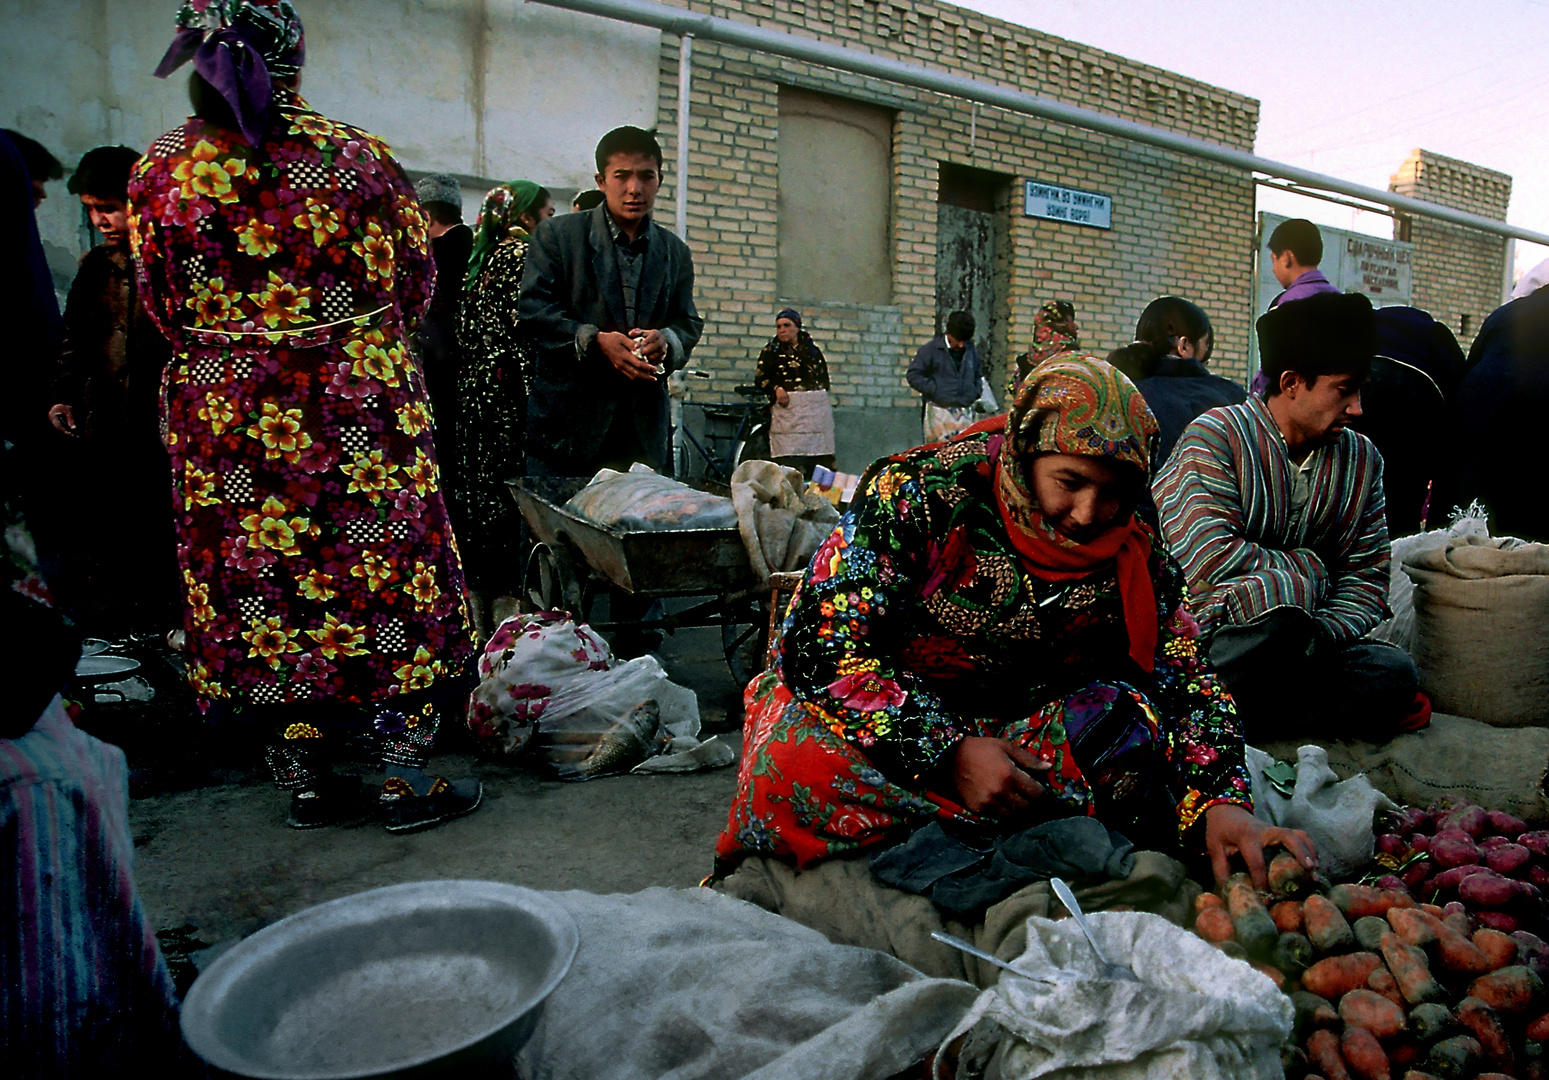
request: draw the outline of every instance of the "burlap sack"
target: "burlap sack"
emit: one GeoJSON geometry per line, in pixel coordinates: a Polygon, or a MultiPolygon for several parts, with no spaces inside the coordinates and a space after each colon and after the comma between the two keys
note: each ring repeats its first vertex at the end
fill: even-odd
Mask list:
{"type": "Polygon", "coordinates": [[[1508,537],[1459,536],[1440,547],[1417,551],[1405,558],[1403,567],[1415,584],[1413,599],[1415,625],[1413,657],[1420,671],[1421,687],[1439,711],[1475,718],[1500,727],[1549,726],[1549,545],[1523,543],[1508,537]]]}
{"type": "MultiPolygon", "coordinates": [[[[1549,728],[1506,729],[1459,717],[1435,714],[1430,725],[1416,733],[1401,735],[1384,744],[1360,742],[1323,742],[1331,768],[1342,778],[1364,772],[1374,787],[1401,804],[1426,806],[1444,795],[1461,799],[1492,809],[1502,810],[1531,821],[1549,820],[1549,800],[1545,793],[1546,772],[1549,768],[1549,728]]],[[[1298,748],[1310,740],[1305,738],[1259,744],[1260,749],[1281,760],[1297,762],[1298,748]]]]}

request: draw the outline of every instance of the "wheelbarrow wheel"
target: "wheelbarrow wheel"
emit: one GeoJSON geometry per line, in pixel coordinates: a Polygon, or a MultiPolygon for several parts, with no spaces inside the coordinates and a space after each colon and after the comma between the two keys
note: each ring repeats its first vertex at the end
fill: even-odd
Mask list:
{"type": "Polygon", "coordinates": [[[734,620],[747,618],[746,613],[735,613],[728,611],[721,627],[723,654],[733,682],[740,688],[745,686],[752,677],[765,668],[765,638],[766,628],[755,616],[751,622],[734,620]]]}
{"type": "Polygon", "coordinates": [[[524,591],[536,610],[566,610],[579,619],[585,617],[581,609],[582,587],[569,554],[562,546],[548,544],[537,544],[530,554],[525,576],[524,591]]]}

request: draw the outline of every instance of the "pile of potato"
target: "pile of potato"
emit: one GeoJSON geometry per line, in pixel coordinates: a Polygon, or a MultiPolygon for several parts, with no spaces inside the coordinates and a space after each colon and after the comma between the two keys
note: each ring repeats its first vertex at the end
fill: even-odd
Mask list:
{"type": "MultiPolygon", "coordinates": [[[[1262,971],[1290,995],[1296,1010],[1295,1029],[1283,1057],[1290,1080],[1549,1080],[1549,1004],[1544,981],[1549,975],[1549,945],[1522,926],[1540,927],[1543,914],[1535,887],[1531,895],[1513,885],[1477,890],[1462,887],[1481,871],[1507,877],[1483,862],[1428,867],[1421,888],[1457,866],[1474,866],[1476,871],[1430,887],[1423,895],[1447,904],[1419,903],[1404,883],[1391,875],[1376,885],[1341,884],[1320,892],[1291,855],[1280,852],[1269,865],[1270,897],[1260,895],[1246,875],[1235,875],[1215,894],[1201,895],[1196,906],[1195,934],[1262,971]]],[[[1434,846],[1444,818],[1457,808],[1403,813],[1403,824],[1430,814],[1429,850],[1446,859],[1434,846]]],[[[1505,845],[1486,847],[1475,837],[1474,848],[1482,854],[1505,845]]],[[[1420,862],[1406,853],[1410,870],[1420,862]]]]}

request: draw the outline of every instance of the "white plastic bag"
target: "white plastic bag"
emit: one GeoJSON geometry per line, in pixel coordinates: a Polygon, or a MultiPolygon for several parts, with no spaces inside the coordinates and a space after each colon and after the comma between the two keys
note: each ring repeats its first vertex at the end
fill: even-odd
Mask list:
{"type": "Polygon", "coordinates": [[[1290,796],[1281,793],[1269,781],[1264,773],[1277,762],[1268,754],[1250,745],[1244,749],[1252,781],[1255,816],[1276,826],[1305,830],[1314,844],[1322,871],[1333,880],[1347,879],[1363,871],[1372,860],[1375,843],[1373,823],[1377,811],[1398,809],[1396,804],[1359,773],[1341,782],[1329,765],[1327,750],[1311,743],[1299,748],[1294,789],[1290,796]]]}
{"type": "Polygon", "coordinates": [[[1073,920],[1027,919],[1027,949],[1013,964],[1029,978],[1003,975],[995,988],[985,991],[942,1046],[967,1033],[958,1061],[957,1080],[1030,1080],[1041,1076],[1061,1080],[1269,1080],[1283,1076],[1278,1047],[1292,1028],[1293,1006],[1267,977],[1157,915],[1131,912],[1099,912],[1087,916],[1096,938],[1109,959],[1130,964],[1140,982],[1102,980],[1092,949],[1073,920]]]}

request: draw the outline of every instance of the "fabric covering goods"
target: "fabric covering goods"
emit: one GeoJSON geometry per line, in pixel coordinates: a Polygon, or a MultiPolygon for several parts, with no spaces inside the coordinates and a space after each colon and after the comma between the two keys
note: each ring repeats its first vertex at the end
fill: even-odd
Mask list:
{"type": "Polygon", "coordinates": [[[1414,582],[1415,641],[1412,655],[1420,672],[1420,686],[1439,710],[1507,727],[1549,726],[1549,589],[1549,545],[1523,542],[1509,537],[1465,536],[1449,538],[1444,545],[1415,552],[1404,558],[1403,569],[1414,582]]]}
{"type": "Polygon", "coordinates": [[[1154,1080],[1187,1077],[1191,1080],[1266,1080],[1283,1076],[1278,1044],[1289,1034],[1294,1011],[1290,1001],[1267,977],[1157,916],[1143,913],[1109,912],[1089,916],[1092,930],[1106,957],[1129,964],[1140,978],[1138,983],[1101,979],[1095,954],[1073,920],[1027,919],[1025,950],[1014,963],[1028,978],[1007,975],[983,995],[942,1045],[967,1032],[955,1073],[959,1080],[1031,1080],[1042,1076],[1064,1080],[1154,1080]]]}
{"type": "Polygon", "coordinates": [[[828,391],[821,389],[788,391],[788,405],[775,404],[771,409],[770,438],[770,454],[775,457],[832,455],[835,451],[833,411],[828,391]]]}
{"type": "Polygon", "coordinates": [[[895,959],[874,951],[833,944],[814,931],[706,889],[678,890],[652,888],[636,894],[600,896],[582,892],[545,893],[572,913],[580,932],[580,947],[569,974],[548,999],[534,1033],[518,1057],[516,1076],[529,1080],[882,1080],[920,1063],[972,1006],[977,991],[964,982],[928,978],[895,959]]]}
{"type": "Polygon", "coordinates": [[[626,532],[735,528],[739,522],[731,501],[725,497],[695,490],[678,481],[659,475],[645,466],[636,465],[627,474],[610,469],[600,470],[587,485],[565,504],[563,508],[600,525],[626,532]]]}
{"type": "MultiPolygon", "coordinates": [[[[1061,909],[1046,880],[1027,885],[968,921],[941,912],[929,898],[885,885],[874,876],[863,858],[833,858],[802,871],[778,859],[750,855],[715,888],[817,930],[835,942],[886,951],[930,976],[967,980],[983,988],[996,985],[1001,969],[932,939],[935,931],[949,932],[1006,961],[1015,960],[1026,947],[1026,928],[1030,917],[1048,918],[1061,909]]],[[[1128,877],[1118,880],[1099,877],[1070,883],[1079,903],[1088,912],[1120,907],[1156,913],[1181,927],[1190,914],[1201,887],[1189,878],[1183,864],[1154,851],[1137,851],[1128,877]]]]}
{"type": "Polygon", "coordinates": [[[1487,510],[1477,501],[1469,508],[1459,511],[1450,526],[1396,538],[1391,545],[1389,604],[1392,614],[1369,633],[1369,637],[1398,646],[1413,656],[1415,648],[1413,597],[1414,581],[1404,570],[1403,563],[1407,558],[1422,551],[1443,547],[1449,539],[1469,535],[1488,536],[1487,510]]]}
{"type": "MultiPolygon", "coordinates": [[[[1376,788],[1402,805],[1427,806],[1445,796],[1500,810],[1529,821],[1549,819],[1549,799],[1545,795],[1546,770],[1549,766],[1549,728],[1499,728],[1476,720],[1435,713],[1429,726],[1415,733],[1401,734],[1385,743],[1347,741],[1331,742],[1326,747],[1330,766],[1342,778],[1363,772],[1376,788]]],[[[1280,760],[1297,760],[1297,742],[1263,743],[1262,749],[1280,760]]]]}
{"type": "Polygon", "coordinates": [[[1329,765],[1329,752],[1319,745],[1302,745],[1295,751],[1296,776],[1292,794],[1283,794],[1267,780],[1265,772],[1274,762],[1272,755],[1251,746],[1246,748],[1246,759],[1252,778],[1255,816],[1274,825],[1307,832],[1317,852],[1322,871],[1337,882],[1358,876],[1371,862],[1375,844],[1372,826],[1376,811],[1397,809],[1397,804],[1359,773],[1342,781],[1329,765]]]}
{"type": "Polygon", "coordinates": [[[766,461],[753,460],[741,463],[731,477],[731,500],[735,510],[736,520],[754,572],[760,583],[767,583],[770,573],[803,569],[839,519],[838,511],[824,496],[806,490],[805,482],[797,471],[766,461]]]}

